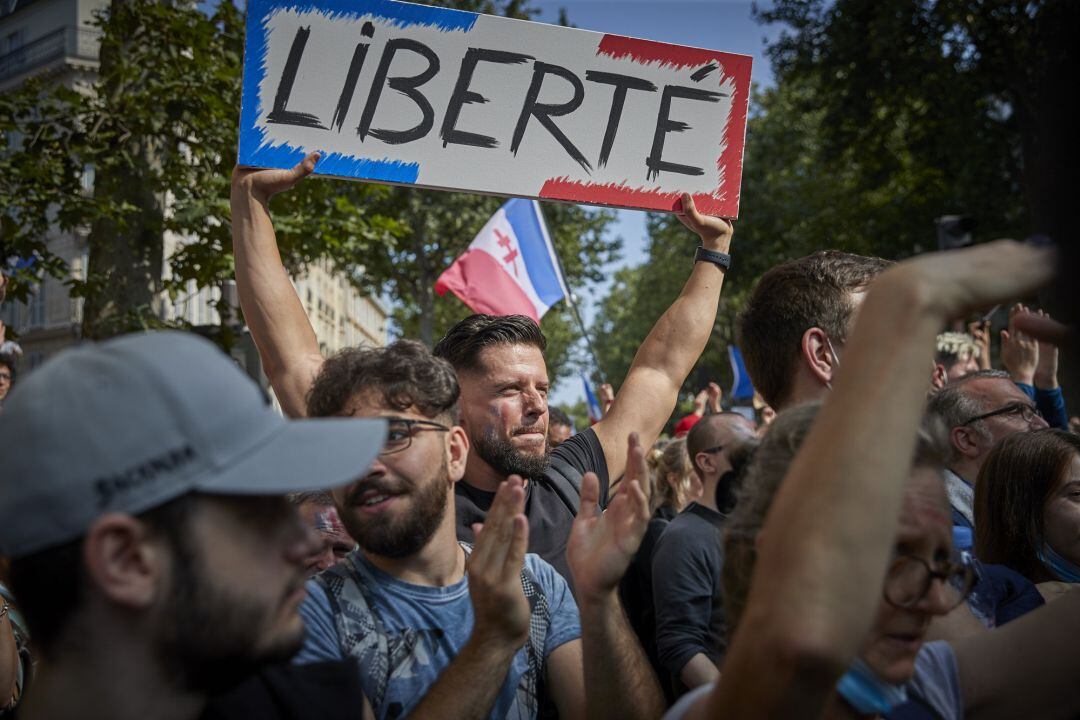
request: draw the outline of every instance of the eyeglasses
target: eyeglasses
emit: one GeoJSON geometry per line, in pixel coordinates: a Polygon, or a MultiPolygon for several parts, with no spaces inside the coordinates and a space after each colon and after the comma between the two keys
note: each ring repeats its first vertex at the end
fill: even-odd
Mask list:
{"type": "Polygon", "coordinates": [[[388,429],[387,438],[381,454],[386,455],[401,452],[410,446],[415,433],[425,430],[441,432],[448,432],[451,428],[432,421],[390,417],[385,418],[388,422],[388,429]]]}
{"type": "Polygon", "coordinates": [[[965,600],[971,592],[977,578],[976,569],[966,555],[959,555],[956,560],[946,562],[944,570],[935,570],[922,558],[912,555],[900,555],[894,560],[887,573],[883,590],[885,600],[895,607],[902,608],[910,608],[917,604],[927,595],[934,580],[941,580],[945,585],[946,590],[944,611],[952,610],[965,600]]]}
{"type": "Polygon", "coordinates": [[[1007,415],[1018,414],[1023,421],[1030,424],[1036,417],[1043,418],[1042,413],[1035,407],[1022,402],[1013,402],[993,411],[973,417],[962,423],[960,427],[966,426],[972,423],[992,417],[1007,415]]]}
{"type": "Polygon", "coordinates": [[[0,373],[0,381],[2,381],[11,382],[12,378],[12,375],[8,373],[0,373]]]}
{"type": "Polygon", "coordinates": [[[711,453],[720,452],[725,448],[721,444],[710,448],[699,451],[705,453],[711,453]]]}

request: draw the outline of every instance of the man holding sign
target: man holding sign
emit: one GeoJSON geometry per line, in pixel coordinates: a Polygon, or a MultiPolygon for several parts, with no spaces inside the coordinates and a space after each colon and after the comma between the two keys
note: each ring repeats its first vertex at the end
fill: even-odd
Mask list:
{"type": "MultiPolygon", "coordinates": [[[[562,446],[556,456],[563,460],[554,471],[548,465],[547,428],[549,383],[539,327],[523,328],[521,338],[498,342],[498,332],[470,341],[470,325],[478,316],[468,319],[440,343],[440,350],[456,367],[461,385],[462,424],[477,452],[470,454],[464,480],[458,484],[458,529],[461,539],[471,539],[471,524],[481,521],[507,468],[528,478],[526,513],[530,526],[530,551],[540,555],[572,583],[564,552],[577,509],[580,477],[591,470],[601,478],[603,503],[608,479],[622,476],[627,462],[625,438],[637,431],[645,448],[654,443],[675,405],[680,386],[699,357],[713,329],[733,227],[728,220],[699,214],[690,195],[685,195],[686,213],[679,219],[702,239],[688,283],[642,344],[610,411],[600,422],[562,446]]],[[[269,197],[295,185],[314,170],[319,155],[313,154],[291,170],[235,171],[232,189],[232,226],[238,290],[247,323],[260,352],[264,369],[286,414],[304,418],[308,393],[324,361],[313,330],[294,288],[281,263],[268,207],[269,197]]]]}
{"type": "MultiPolygon", "coordinates": [[[[474,316],[457,325],[435,350],[457,370],[462,389],[462,422],[472,447],[464,480],[458,484],[458,534],[469,541],[473,522],[482,522],[499,483],[510,473],[525,476],[531,548],[572,582],[565,556],[567,537],[580,505],[580,479],[589,470],[601,477],[601,504],[605,504],[608,479],[622,476],[626,463],[625,437],[635,430],[648,448],[674,407],[679,388],[703,350],[714,324],[732,230],[731,222],[704,214],[737,215],[750,71],[749,57],[389,0],[252,0],[248,9],[239,163],[270,170],[234,173],[232,211],[237,283],[242,307],[267,374],[285,411],[295,417],[306,415],[305,398],[323,362],[313,330],[280,262],[267,200],[312,173],[375,181],[680,212],[680,219],[702,239],[687,285],[641,346],[607,417],[548,456],[548,377],[543,352],[546,341],[531,316],[474,316]]],[[[490,249],[510,273],[521,272],[510,237],[490,249]]],[[[545,309],[532,302],[537,319],[545,309]]]]}

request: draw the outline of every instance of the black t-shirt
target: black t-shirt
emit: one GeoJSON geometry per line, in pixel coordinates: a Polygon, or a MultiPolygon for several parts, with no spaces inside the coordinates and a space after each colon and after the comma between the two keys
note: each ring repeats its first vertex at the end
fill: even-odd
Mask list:
{"type": "MultiPolygon", "coordinates": [[[[529,523],[529,552],[537,554],[553,566],[573,588],[571,575],[566,560],[566,547],[572,523],[580,501],[580,477],[586,472],[595,472],[600,480],[602,505],[606,502],[608,479],[606,457],[594,431],[590,428],[573,436],[552,451],[552,464],[540,479],[530,479],[526,486],[525,513],[529,523]],[[559,468],[567,466],[578,473],[576,477],[570,477],[559,468]]],[[[495,494],[472,486],[463,480],[455,485],[458,540],[472,543],[474,539],[471,527],[473,523],[482,523],[493,501],[495,494]]]]}
{"type": "Polygon", "coordinates": [[[718,666],[721,662],[725,645],[721,574],[723,565],[721,534],[725,516],[698,503],[692,503],[667,525],[653,551],[653,588],[658,658],[671,676],[676,694],[682,695],[687,689],[680,679],[681,670],[688,661],[698,653],[704,654],[718,666]]]}
{"type": "MultiPolygon", "coordinates": [[[[677,515],[673,507],[661,506],[653,515],[637,552],[620,583],[619,592],[625,612],[658,678],[666,678],[668,673],[660,662],[656,644],[656,631],[652,563],[655,546],[669,523],[677,515]]],[[[669,682],[661,681],[668,705],[673,704],[675,697],[669,682]]]]}
{"type": "Polygon", "coordinates": [[[200,720],[245,720],[256,718],[264,720],[357,720],[362,717],[364,697],[360,683],[360,673],[354,657],[346,660],[297,665],[286,663],[274,665],[260,670],[231,691],[215,697],[210,700],[200,720]]]}

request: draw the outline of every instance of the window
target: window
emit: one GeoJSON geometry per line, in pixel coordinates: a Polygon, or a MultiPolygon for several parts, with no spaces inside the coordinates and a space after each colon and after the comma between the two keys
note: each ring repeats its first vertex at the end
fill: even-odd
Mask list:
{"type": "Polygon", "coordinates": [[[38,284],[37,290],[30,297],[28,301],[28,309],[27,326],[33,328],[43,327],[45,325],[46,313],[46,289],[45,282],[43,281],[38,284]]]}
{"type": "Polygon", "coordinates": [[[4,53],[10,53],[20,49],[24,43],[24,36],[22,28],[8,34],[5,39],[4,48],[4,53]]]}

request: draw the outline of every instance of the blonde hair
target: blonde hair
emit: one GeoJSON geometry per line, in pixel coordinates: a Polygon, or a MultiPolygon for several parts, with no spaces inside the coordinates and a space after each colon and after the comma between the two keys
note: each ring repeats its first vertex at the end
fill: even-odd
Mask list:
{"type": "Polygon", "coordinates": [[[689,503],[691,476],[694,471],[687,451],[685,438],[677,438],[663,443],[657,442],[648,454],[647,459],[650,472],[651,496],[651,509],[654,513],[659,507],[669,506],[679,511],[689,503]],[[678,479],[674,484],[667,481],[668,474],[675,474],[678,479]]]}

